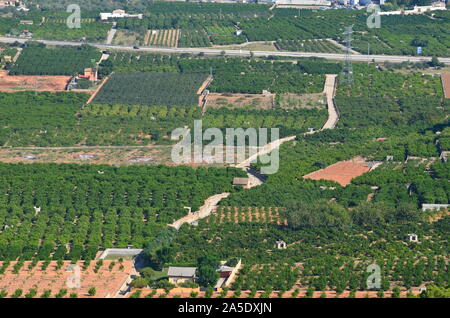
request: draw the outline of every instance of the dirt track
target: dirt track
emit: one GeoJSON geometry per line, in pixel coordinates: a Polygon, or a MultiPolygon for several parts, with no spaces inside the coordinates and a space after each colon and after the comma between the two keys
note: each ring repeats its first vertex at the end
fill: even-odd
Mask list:
{"type": "Polygon", "coordinates": [[[170,225],[178,230],[182,224],[187,223],[191,224],[196,221],[207,216],[211,213],[221,200],[229,196],[231,194],[226,192],[225,193],[217,194],[212,196],[205,200],[205,204],[200,207],[198,211],[191,213],[180,219],[176,221],[170,225]]]}
{"type": "Polygon", "coordinates": [[[334,129],[339,119],[337,111],[335,107],[334,100],[335,87],[336,83],[336,79],[337,75],[333,74],[327,74],[324,89],[324,94],[325,94],[327,98],[328,112],[328,119],[326,123],[324,125],[321,130],[328,129],[334,129]]]}

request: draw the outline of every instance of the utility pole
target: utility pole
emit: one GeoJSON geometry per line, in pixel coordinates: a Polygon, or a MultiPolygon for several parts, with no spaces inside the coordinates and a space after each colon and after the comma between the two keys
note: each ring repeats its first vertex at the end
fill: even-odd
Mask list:
{"type": "Polygon", "coordinates": [[[346,27],[345,28],[345,32],[343,33],[345,36],[345,45],[346,43],[345,52],[345,59],[343,65],[343,73],[345,81],[346,82],[348,86],[349,85],[353,84],[353,76],[352,61],[351,57],[352,53],[353,29],[352,31],[353,25],[350,26],[346,27]]]}

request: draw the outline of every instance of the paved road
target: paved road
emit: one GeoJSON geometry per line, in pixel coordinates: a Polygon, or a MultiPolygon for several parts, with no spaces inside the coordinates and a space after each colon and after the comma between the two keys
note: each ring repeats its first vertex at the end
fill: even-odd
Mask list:
{"type": "MultiPolygon", "coordinates": [[[[224,51],[226,55],[233,56],[249,56],[252,51],[254,56],[269,56],[292,57],[317,57],[334,60],[341,60],[345,59],[345,54],[327,53],[321,53],[307,52],[309,53],[295,52],[267,51],[231,50],[225,50],[210,48],[169,48],[151,47],[148,46],[142,47],[137,51],[160,53],[188,53],[197,54],[201,52],[208,54],[217,55],[224,51]]],[[[386,62],[399,63],[407,61],[416,62],[422,62],[431,60],[431,57],[409,56],[383,55],[371,55],[369,56],[360,54],[356,55],[352,55],[352,60],[362,62],[371,60],[375,60],[377,62],[386,62]]],[[[132,46],[127,46],[111,45],[99,43],[84,43],[103,49],[134,50],[132,46]]],[[[67,45],[76,46],[81,44],[81,42],[60,41],[50,40],[40,40],[32,39],[35,41],[39,41],[49,45],[57,45],[55,46],[67,45]]],[[[0,42],[7,43],[11,43],[17,41],[22,43],[27,41],[29,39],[5,37],[0,37],[0,42]]],[[[450,58],[439,58],[440,61],[450,65],[450,58]]]]}

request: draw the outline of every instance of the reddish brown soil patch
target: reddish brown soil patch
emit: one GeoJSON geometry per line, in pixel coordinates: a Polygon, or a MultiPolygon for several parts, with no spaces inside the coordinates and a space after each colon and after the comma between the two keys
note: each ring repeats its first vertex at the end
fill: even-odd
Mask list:
{"type": "Polygon", "coordinates": [[[444,93],[445,98],[450,98],[450,74],[442,74],[441,77],[444,93]]]}
{"type": "Polygon", "coordinates": [[[5,71],[0,71],[0,91],[5,92],[14,92],[27,90],[40,91],[52,91],[50,92],[64,91],[67,85],[71,78],[70,76],[24,76],[26,75],[11,76],[5,71]]]}
{"type": "MultiPolygon", "coordinates": [[[[9,298],[14,293],[16,289],[23,289],[22,298],[32,288],[37,289],[36,299],[46,290],[51,290],[51,297],[53,297],[62,289],[67,289],[67,293],[65,297],[69,297],[71,293],[77,293],[79,298],[90,297],[87,292],[90,288],[95,287],[96,291],[95,297],[101,298],[108,297],[113,297],[119,290],[133,272],[133,262],[125,259],[122,263],[124,268],[120,269],[120,264],[117,260],[114,266],[110,271],[109,266],[113,261],[105,260],[97,273],[93,272],[97,262],[92,261],[86,270],[82,269],[83,263],[81,260],[77,264],[80,268],[80,284],[81,288],[70,288],[67,284],[69,276],[73,275],[74,271],[67,271],[71,261],[65,261],[63,265],[60,269],[56,268],[57,262],[53,260],[46,269],[42,270],[42,262],[38,262],[36,266],[29,270],[30,261],[26,261],[17,274],[13,273],[15,262],[11,262],[4,274],[0,276],[0,290],[6,290],[9,298]]],[[[3,262],[0,262],[1,267],[3,262]]]]}
{"type": "Polygon", "coordinates": [[[327,167],[316,171],[306,175],[302,178],[316,180],[327,180],[334,181],[338,183],[343,186],[350,184],[352,179],[364,174],[370,170],[370,168],[367,163],[363,158],[358,157],[350,160],[338,162],[327,167]]]}

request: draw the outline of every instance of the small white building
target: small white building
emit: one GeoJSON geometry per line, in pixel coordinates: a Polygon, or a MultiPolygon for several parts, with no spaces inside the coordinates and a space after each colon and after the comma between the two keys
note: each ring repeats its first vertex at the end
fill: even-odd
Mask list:
{"type": "Polygon", "coordinates": [[[277,6],[282,6],[280,7],[287,6],[331,6],[331,1],[325,0],[276,0],[275,2],[277,6]]]}
{"type": "Polygon", "coordinates": [[[422,211],[431,210],[438,210],[445,209],[449,208],[450,204],[424,204],[426,203],[422,204],[422,211]]]}
{"type": "Polygon", "coordinates": [[[143,14],[133,14],[135,15],[128,14],[124,11],[126,10],[118,9],[113,11],[111,12],[113,13],[100,13],[100,18],[102,21],[106,21],[110,19],[117,18],[137,18],[141,19],[143,18],[143,14]]]}
{"type": "Polygon", "coordinates": [[[283,240],[277,240],[276,243],[276,248],[279,249],[286,249],[287,247],[286,241],[285,243],[283,240]]]}
{"type": "Polygon", "coordinates": [[[416,234],[407,234],[409,241],[410,242],[412,242],[417,243],[418,241],[418,235],[416,234]]]}
{"type": "Polygon", "coordinates": [[[449,155],[450,157],[450,151],[442,151],[440,155],[440,159],[444,162],[447,162],[448,160],[449,155]]]}
{"type": "Polygon", "coordinates": [[[176,285],[188,282],[194,282],[196,277],[196,272],[197,268],[195,267],[169,267],[168,272],[168,276],[169,282],[176,285]]]}
{"type": "Polygon", "coordinates": [[[429,6],[416,6],[411,10],[405,10],[391,11],[379,12],[379,15],[398,15],[419,14],[432,11],[446,10],[446,7],[445,2],[441,2],[439,1],[440,2],[435,2],[433,3],[429,6]]]}

